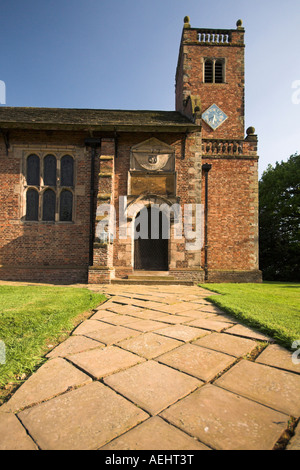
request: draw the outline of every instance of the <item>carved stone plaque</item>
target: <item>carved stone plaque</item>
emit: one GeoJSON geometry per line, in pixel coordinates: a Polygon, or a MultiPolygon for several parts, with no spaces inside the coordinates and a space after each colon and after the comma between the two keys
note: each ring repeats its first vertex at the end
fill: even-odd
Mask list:
{"type": "Polygon", "coordinates": [[[175,159],[174,148],[163,142],[162,142],[155,138],[151,138],[135,146],[131,150],[131,171],[140,171],[167,172],[174,171],[175,165],[175,159]]]}

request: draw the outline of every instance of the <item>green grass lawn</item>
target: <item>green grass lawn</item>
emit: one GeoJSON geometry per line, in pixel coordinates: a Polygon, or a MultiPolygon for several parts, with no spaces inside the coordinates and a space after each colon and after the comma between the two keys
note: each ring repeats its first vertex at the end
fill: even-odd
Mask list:
{"type": "Polygon", "coordinates": [[[103,295],[91,292],[87,289],[60,287],[28,286],[22,287],[0,286],[0,338],[5,344],[6,364],[0,364],[0,387],[12,382],[16,382],[22,375],[31,373],[43,362],[43,358],[49,349],[49,345],[54,345],[66,336],[83,317],[83,313],[90,311],[106,299],[103,295]]]}
{"type": "Polygon", "coordinates": [[[300,284],[293,283],[265,282],[261,284],[210,284],[200,285],[202,287],[221,294],[220,296],[216,296],[208,297],[214,304],[231,314],[246,325],[257,329],[267,334],[286,347],[291,348],[293,341],[300,340],[300,284]]]}

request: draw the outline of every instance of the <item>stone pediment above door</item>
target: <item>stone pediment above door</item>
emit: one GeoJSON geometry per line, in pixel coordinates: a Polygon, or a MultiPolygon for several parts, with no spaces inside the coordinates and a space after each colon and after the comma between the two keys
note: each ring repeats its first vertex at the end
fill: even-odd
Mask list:
{"type": "Polygon", "coordinates": [[[130,169],[131,171],[170,172],[174,171],[175,167],[175,149],[167,144],[155,138],[151,138],[131,148],[130,169]]]}

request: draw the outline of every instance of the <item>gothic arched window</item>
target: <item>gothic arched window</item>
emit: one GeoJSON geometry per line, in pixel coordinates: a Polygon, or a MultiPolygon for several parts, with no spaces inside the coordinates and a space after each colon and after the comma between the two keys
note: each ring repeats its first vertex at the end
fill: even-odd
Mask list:
{"type": "Polygon", "coordinates": [[[30,188],[29,188],[26,193],[26,212],[25,219],[28,221],[38,221],[39,207],[39,194],[37,190],[30,188]]]}
{"type": "Polygon", "coordinates": [[[27,185],[30,186],[40,186],[40,159],[37,155],[33,154],[29,156],[28,155],[27,162],[26,175],[27,185]]]}
{"type": "Polygon", "coordinates": [[[72,221],[73,205],[73,195],[71,191],[67,190],[63,190],[60,195],[60,215],[59,220],[62,221],[68,221],[68,222],[72,221]]]}
{"type": "Polygon", "coordinates": [[[74,213],[74,193],[73,193],[75,174],[75,162],[73,157],[68,154],[63,154],[62,159],[60,153],[53,153],[45,154],[33,153],[25,156],[24,163],[24,221],[33,221],[56,222],[54,221],[72,222],[74,213]]]}
{"type": "Polygon", "coordinates": [[[42,197],[43,197],[43,207],[42,205],[43,215],[42,220],[45,221],[55,221],[56,203],[56,195],[54,191],[50,189],[46,189],[48,190],[45,190],[42,197]]]}
{"type": "Polygon", "coordinates": [[[72,187],[74,182],[74,162],[73,158],[69,155],[66,155],[62,157],[61,162],[61,186],[66,187],[72,187]]]}
{"type": "Polygon", "coordinates": [[[47,186],[51,186],[55,187],[56,185],[56,171],[57,164],[56,157],[53,155],[47,155],[44,159],[44,185],[47,186]]]}

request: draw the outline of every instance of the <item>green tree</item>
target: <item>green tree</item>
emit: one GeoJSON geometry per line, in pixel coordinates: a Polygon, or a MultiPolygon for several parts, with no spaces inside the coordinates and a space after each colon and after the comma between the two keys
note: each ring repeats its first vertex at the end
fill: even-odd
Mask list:
{"type": "Polygon", "coordinates": [[[294,153],[287,162],[276,163],[275,167],[269,165],[267,169],[263,174],[259,183],[259,195],[260,199],[259,212],[260,221],[259,223],[260,245],[260,268],[263,272],[263,276],[265,280],[300,281],[300,155],[294,153]]]}

